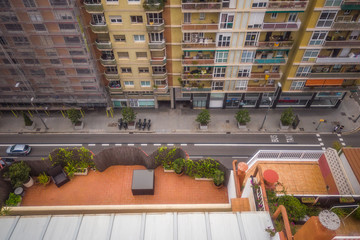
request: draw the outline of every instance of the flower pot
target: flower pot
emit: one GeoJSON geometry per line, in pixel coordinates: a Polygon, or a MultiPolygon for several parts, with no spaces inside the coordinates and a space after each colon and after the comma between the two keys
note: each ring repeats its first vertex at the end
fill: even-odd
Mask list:
{"type": "Polygon", "coordinates": [[[245,124],[241,124],[238,122],[237,121],[237,125],[239,129],[247,129],[247,125],[245,124]]]}
{"type": "Polygon", "coordinates": [[[29,126],[25,125],[25,129],[30,130],[34,130],[36,126],[35,122],[33,122],[32,125],[29,126]]]}
{"type": "Polygon", "coordinates": [[[283,130],[288,130],[290,126],[291,125],[283,125],[281,121],[280,122],[280,129],[283,130]]]}
{"type": "Polygon", "coordinates": [[[128,127],[129,130],[135,130],[135,122],[129,122],[128,127]]]}
{"type": "Polygon", "coordinates": [[[217,185],[215,183],[212,185],[216,187],[215,188],[219,189],[223,187],[223,184],[217,185]]]}
{"type": "Polygon", "coordinates": [[[88,169],[87,168],[83,169],[78,168],[78,171],[73,173],[75,174],[74,175],[80,176],[84,176],[88,175],[88,169]]]}
{"type": "Polygon", "coordinates": [[[204,125],[200,124],[200,130],[207,130],[208,129],[208,125],[206,124],[204,125]]]}
{"type": "Polygon", "coordinates": [[[74,125],[74,129],[77,130],[82,130],[84,127],[84,123],[85,122],[81,121],[75,124],[74,125]]]}
{"type": "Polygon", "coordinates": [[[185,172],[184,169],[179,173],[177,173],[175,172],[178,177],[179,175],[179,177],[183,175],[184,175],[185,172]]]}
{"type": "Polygon", "coordinates": [[[34,181],[32,177],[30,175],[29,178],[28,182],[22,184],[24,185],[24,186],[28,188],[34,185],[34,181]]]}

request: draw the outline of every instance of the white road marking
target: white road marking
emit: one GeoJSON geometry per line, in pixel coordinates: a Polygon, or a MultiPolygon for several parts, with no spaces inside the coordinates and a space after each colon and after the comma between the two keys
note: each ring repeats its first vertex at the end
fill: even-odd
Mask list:
{"type": "Polygon", "coordinates": [[[181,144],[181,146],[187,146],[187,144],[181,144]]]}
{"type": "Polygon", "coordinates": [[[294,139],[292,135],[285,135],[286,141],[287,143],[294,142],[294,139]]]}
{"type": "Polygon", "coordinates": [[[271,141],[272,142],[279,142],[278,136],[276,135],[270,135],[271,141]]]}
{"type": "Polygon", "coordinates": [[[88,144],[88,146],[96,146],[96,144],[88,144]]]}
{"type": "Polygon", "coordinates": [[[115,144],[115,146],[122,146],[122,144],[115,144]]]}
{"type": "Polygon", "coordinates": [[[194,146],[204,146],[223,147],[230,146],[228,147],[245,146],[292,146],[309,147],[313,147],[320,146],[320,144],[259,144],[253,143],[255,144],[194,144],[194,146]]]}
{"type": "Polygon", "coordinates": [[[161,146],[161,144],[154,144],[154,146],[161,146]]]}
{"type": "Polygon", "coordinates": [[[343,138],[339,138],[340,141],[344,141],[343,138]]]}
{"type": "Polygon", "coordinates": [[[147,144],[141,144],[141,146],[147,146],[147,144]]]}
{"type": "Polygon", "coordinates": [[[323,140],[320,138],[318,138],[318,141],[321,142],[323,140]]]}
{"type": "Polygon", "coordinates": [[[109,146],[109,144],[102,144],[102,146],[109,146]]]}
{"type": "MultiPolygon", "coordinates": [[[[73,147],[79,146],[83,146],[83,144],[28,144],[31,146],[38,146],[49,147],[64,146],[75,146],[73,147]]],[[[4,147],[9,146],[15,145],[13,144],[0,144],[0,146],[4,147]]]]}
{"type": "Polygon", "coordinates": [[[341,137],[341,134],[337,134],[338,137],[341,137]]]}
{"type": "Polygon", "coordinates": [[[167,146],[174,146],[174,144],[167,144],[167,146]]]}
{"type": "Polygon", "coordinates": [[[317,137],[320,137],[320,134],[316,134],[317,137]]]}
{"type": "Polygon", "coordinates": [[[128,146],[134,146],[134,144],[128,144],[128,146]]]}

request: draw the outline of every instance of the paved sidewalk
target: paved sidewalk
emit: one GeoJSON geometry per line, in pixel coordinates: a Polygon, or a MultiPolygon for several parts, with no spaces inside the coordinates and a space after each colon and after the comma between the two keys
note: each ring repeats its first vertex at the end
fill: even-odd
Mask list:
{"type": "Polygon", "coordinates": [[[150,131],[146,130],[119,130],[116,123],[121,116],[121,110],[116,108],[113,118],[107,116],[105,110],[86,111],[83,120],[85,125],[83,130],[74,130],[69,119],[65,119],[60,113],[52,113],[48,116],[42,112],[41,115],[49,129],[46,130],[38,117],[34,115],[33,119],[36,123],[36,130],[28,130],[24,128],[24,121],[22,115],[16,117],[10,113],[2,113],[0,117],[0,133],[117,133],[115,134],[132,132],[137,133],[229,133],[233,134],[254,133],[273,133],[277,132],[306,133],[328,133],[333,131],[333,127],[338,123],[344,126],[343,133],[349,133],[360,129],[360,119],[355,123],[352,121],[360,115],[360,107],[356,99],[352,98],[348,95],[338,109],[329,108],[327,109],[322,108],[316,109],[293,108],[295,114],[299,115],[300,121],[299,125],[297,129],[281,130],[279,125],[281,113],[285,109],[270,109],[262,131],[259,130],[264,118],[267,109],[249,109],[251,120],[246,130],[237,129],[236,121],[234,117],[238,109],[210,109],[211,119],[208,130],[199,130],[198,124],[195,121],[196,116],[202,110],[196,110],[185,108],[179,105],[174,109],[161,108],[157,109],[135,109],[138,118],[145,119],[143,118],[151,119],[152,125],[150,131]],[[316,131],[320,118],[325,120],[316,131]]]}

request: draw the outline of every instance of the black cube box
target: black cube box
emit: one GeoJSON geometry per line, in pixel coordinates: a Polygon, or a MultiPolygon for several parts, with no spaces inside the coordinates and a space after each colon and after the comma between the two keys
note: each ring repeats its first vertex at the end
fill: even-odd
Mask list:
{"type": "Polygon", "coordinates": [[[154,170],[133,170],[132,187],[132,194],[135,195],[154,195],[154,170]]]}

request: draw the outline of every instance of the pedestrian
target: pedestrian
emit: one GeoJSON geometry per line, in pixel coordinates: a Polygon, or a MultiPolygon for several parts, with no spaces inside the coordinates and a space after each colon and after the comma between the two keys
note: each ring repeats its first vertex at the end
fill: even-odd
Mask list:
{"type": "Polygon", "coordinates": [[[335,126],[333,132],[335,133],[338,129],[340,126],[339,124],[335,126]]]}
{"type": "Polygon", "coordinates": [[[344,127],[342,124],[339,128],[339,133],[341,134],[342,131],[344,127]]]}

